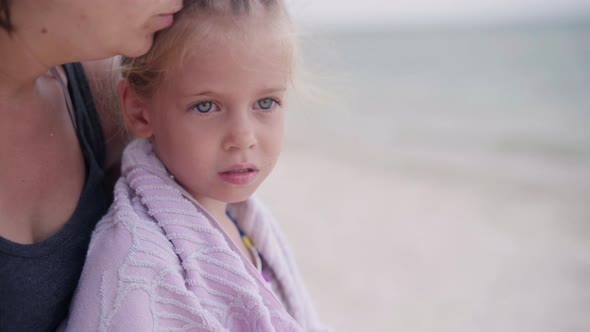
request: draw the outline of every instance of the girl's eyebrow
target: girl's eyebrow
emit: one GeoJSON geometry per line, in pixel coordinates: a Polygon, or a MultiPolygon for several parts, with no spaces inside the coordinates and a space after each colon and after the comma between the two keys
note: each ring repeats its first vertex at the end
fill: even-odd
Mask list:
{"type": "Polygon", "coordinates": [[[270,94],[279,92],[283,92],[287,90],[286,89],[285,87],[278,87],[276,88],[270,88],[264,89],[259,92],[262,94],[270,94]]]}
{"type": "MultiPolygon", "coordinates": [[[[209,90],[204,90],[206,91],[198,91],[194,93],[190,92],[186,93],[186,95],[191,97],[202,96],[214,96],[219,94],[213,91],[209,90]]],[[[277,87],[275,88],[267,88],[259,91],[259,94],[270,94],[284,92],[288,89],[285,87],[277,87]]]]}
{"type": "Polygon", "coordinates": [[[195,93],[189,92],[185,94],[188,96],[192,96],[190,97],[205,95],[211,96],[216,94],[212,91],[207,90],[205,91],[199,91],[195,93]]]}

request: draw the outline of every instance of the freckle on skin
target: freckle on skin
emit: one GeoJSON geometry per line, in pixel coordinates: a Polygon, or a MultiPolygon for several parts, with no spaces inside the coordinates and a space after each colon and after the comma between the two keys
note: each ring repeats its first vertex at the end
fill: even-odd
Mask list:
{"type": "Polygon", "coordinates": [[[48,32],[46,28],[44,26],[41,30],[42,35],[43,34],[46,34],[48,32]]]}

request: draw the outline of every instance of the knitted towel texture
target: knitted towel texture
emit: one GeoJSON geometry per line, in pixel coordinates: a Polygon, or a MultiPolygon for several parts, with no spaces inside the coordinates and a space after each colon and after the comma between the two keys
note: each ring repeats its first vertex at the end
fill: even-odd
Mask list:
{"type": "Polygon", "coordinates": [[[190,197],[184,189],[175,183],[155,154],[151,144],[145,140],[135,140],[126,149],[123,156],[122,175],[116,185],[113,205],[94,231],[83,273],[71,307],[69,319],[62,326],[62,330],[71,331],[321,331],[327,330],[319,321],[281,231],[269,212],[255,197],[228,207],[230,212],[238,221],[240,228],[252,239],[272,274],[281,293],[279,297],[206,210],[190,197]]]}

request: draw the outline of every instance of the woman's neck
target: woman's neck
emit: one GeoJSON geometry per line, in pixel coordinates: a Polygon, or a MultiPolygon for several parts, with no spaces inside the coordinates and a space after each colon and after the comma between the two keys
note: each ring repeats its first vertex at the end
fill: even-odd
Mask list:
{"type": "Polygon", "coordinates": [[[0,136],[2,140],[0,144],[0,150],[6,155],[8,148],[11,152],[18,147],[24,149],[35,142],[42,143],[46,136],[60,128],[69,132],[68,123],[63,124],[64,114],[67,115],[63,92],[52,75],[49,73],[41,75],[26,86],[21,86],[20,90],[15,90],[10,85],[7,89],[4,81],[0,82],[0,136]]]}
{"type": "Polygon", "coordinates": [[[43,45],[41,41],[29,40],[26,42],[20,38],[17,33],[10,35],[3,30],[0,30],[0,64],[0,102],[6,98],[12,99],[27,96],[34,91],[37,79],[49,70],[53,66],[60,64],[59,61],[51,60],[51,51],[47,51],[42,54],[38,54],[31,49],[28,45],[40,45],[50,49],[49,45],[43,45]]]}

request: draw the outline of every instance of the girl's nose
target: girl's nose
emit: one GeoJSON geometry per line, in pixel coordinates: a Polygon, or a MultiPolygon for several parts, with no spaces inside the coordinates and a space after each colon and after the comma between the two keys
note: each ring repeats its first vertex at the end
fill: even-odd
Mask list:
{"type": "Polygon", "coordinates": [[[228,124],[228,128],[226,136],[223,142],[223,147],[225,150],[238,149],[251,149],[255,147],[257,143],[254,127],[254,123],[248,114],[243,114],[232,118],[228,124]]]}

